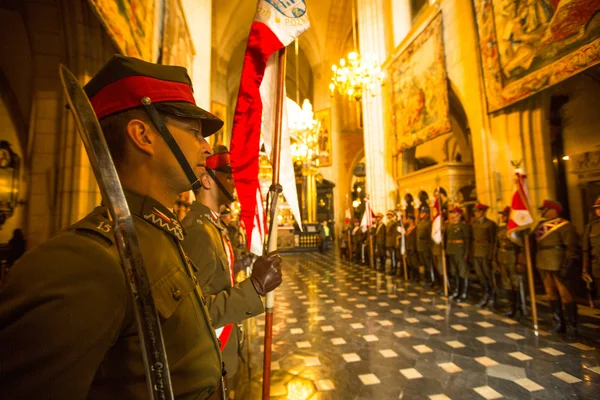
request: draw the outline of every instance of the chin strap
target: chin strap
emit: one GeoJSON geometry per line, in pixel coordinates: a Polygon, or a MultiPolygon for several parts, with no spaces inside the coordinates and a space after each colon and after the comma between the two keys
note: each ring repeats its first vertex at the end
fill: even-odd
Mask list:
{"type": "MultiPolygon", "coordinates": [[[[190,183],[193,191],[196,191],[200,189],[201,185],[200,181],[189,164],[183,153],[161,118],[160,115],[149,97],[143,97],[141,101],[142,105],[150,118],[162,137],[165,141],[178,162],[190,183]]],[[[220,187],[221,187],[220,183],[217,181],[220,187]]]]}
{"type": "Polygon", "coordinates": [[[216,174],[213,169],[209,168],[210,167],[205,166],[206,171],[215,182],[221,191],[231,203],[235,201],[235,197],[230,193],[227,190],[217,177],[216,174]]]}

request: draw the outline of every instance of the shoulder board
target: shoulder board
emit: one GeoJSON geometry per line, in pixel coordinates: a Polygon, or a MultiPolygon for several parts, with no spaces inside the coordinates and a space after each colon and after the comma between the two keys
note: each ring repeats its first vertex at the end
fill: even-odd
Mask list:
{"type": "Polygon", "coordinates": [[[113,223],[108,217],[107,211],[105,207],[98,207],[81,220],[68,228],[67,231],[71,231],[78,235],[85,236],[107,247],[114,245],[115,241],[113,223]]]}

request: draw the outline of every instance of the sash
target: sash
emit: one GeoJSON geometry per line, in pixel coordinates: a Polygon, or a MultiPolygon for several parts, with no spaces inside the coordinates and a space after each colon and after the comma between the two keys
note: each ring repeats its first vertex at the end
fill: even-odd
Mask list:
{"type": "Polygon", "coordinates": [[[541,223],[537,229],[534,235],[536,242],[539,242],[547,237],[551,233],[555,231],[565,225],[569,223],[569,221],[562,218],[555,218],[555,219],[541,223]]]}

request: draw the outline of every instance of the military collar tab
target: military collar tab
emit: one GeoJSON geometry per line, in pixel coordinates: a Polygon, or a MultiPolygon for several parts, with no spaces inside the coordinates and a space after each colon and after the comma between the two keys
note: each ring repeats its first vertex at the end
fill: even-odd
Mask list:
{"type": "Polygon", "coordinates": [[[194,201],[190,207],[192,211],[194,211],[203,216],[219,229],[225,229],[218,216],[213,210],[204,204],[198,201],[194,201]]]}
{"type": "Polygon", "coordinates": [[[163,230],[178,240],[183,241],[186,232],[176,216],[166,207],[152,197],[140,195],[136,193],[126,190],[125,193],[131,213],[137,215],[158,228],[163,230]]]}

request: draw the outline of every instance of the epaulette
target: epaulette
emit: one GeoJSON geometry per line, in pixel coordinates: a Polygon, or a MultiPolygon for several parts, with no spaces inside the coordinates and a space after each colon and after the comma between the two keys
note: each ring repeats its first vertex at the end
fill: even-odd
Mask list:
{"type": "Polygon", "coordinates": [[[109,219],[107,211],[105,207],[98,207],[84,218],[68,228],[67,231],[71,231],[79,235],[87,237],[108,248],[115,244],[115,239],[114,235],[113,222],[109,219]]]}

